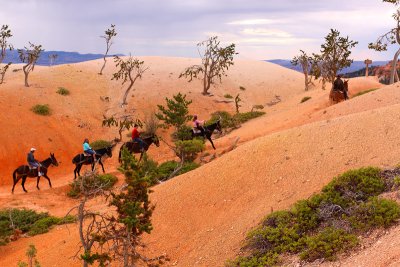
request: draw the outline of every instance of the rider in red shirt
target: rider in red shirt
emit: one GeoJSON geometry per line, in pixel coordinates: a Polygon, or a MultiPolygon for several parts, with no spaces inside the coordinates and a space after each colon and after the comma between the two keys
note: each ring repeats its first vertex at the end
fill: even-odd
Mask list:
{"type": "Polygon", "coordinates": [[[141,151],[143,151],[146,145],[144,141],[140,138],[140,134],[138,130],[138,124],[134,124],[134,127],[132,131],[132,138],[133,142],[137,142],[139,144],[141,151]]]}

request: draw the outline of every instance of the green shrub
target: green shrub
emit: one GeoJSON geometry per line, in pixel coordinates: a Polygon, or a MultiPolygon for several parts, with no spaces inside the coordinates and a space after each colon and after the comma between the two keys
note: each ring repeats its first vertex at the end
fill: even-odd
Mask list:
{"type": "Polygon", "coordinates": [[[233,99],[233,96],[229,94],[225,94],[224,97],[228,99],[233,99]]]}
{"type": "Polygon", "coordinates": [[[255,118],[259,117],[265,114],[265,112],[259,111],[252,111],[254,112],[250,112],[238,113],[233,116],[239,123],[243,123],[255,118]]]}
{"type": "Polygon", "coordinates": [[[113,144],[109,141],[103,140],[97,140],[92,142],[91,141],[90,146],[95,150],[96,150],[104,148],[111,147],[112,145],[113,144]]]}
{"type": "Polygon", "coordinates": [[[366,167],[368,168],[362,168],[355,170],[351,170],[346,172],[340,176],[335,178],[326,186],[322,190],[325,200],[331,203],[339,205],[344,208],[349,206],[359,201],[366,201],[370,197],[379,195],[384,191],[385,185],[383,180],[380,176],[380,168],[366,167]]]}
{"type": "Polygon", "coordinates": [[[371,88],[373,89],[369,89],[364,91],[359,92],[352,97],[352,98],[363,95],[365,94],[379,89],[380,88],[371,88]]]}
{"type": "Polygon", "coordinates": [[[59,87],[57,91],[56,92],[61,95],[65,96],[70,95],[70,91],[67,89],[63,87],[59,87]]]}
{"type": "Polygon", "coordinates": [[[36,211],[25,209],[7,209],[5,210],[0,210],[0,245],[4,245],[9,242],[9,236],[13,234],[14,230],[19,230],[23,233],[27,233],[30,235],[35,235],[47,232],[52,225],[59,224],[70,223],[75,221],[75,217],[71,216],[68,216],[64,218],[50,217],[48,213],[37,213],[36,211]]]}
{"type": "Polygon", "coordinates": [[[342,253],[349,249],[354,248],[358,244],[358,240],[356,236],[348,233],[341,229],[327,228],[315,236],[308,237],[305,239],[306,247],[304,251],[300,254],[300,258],[304,260],[311,261],[318,259],[325,259],[331,261],[335,260],[338,253],[342,253]]]}
{"type": "Polygon", "coordinates": [[[217,120],[221,119],[220,124],[221,122],[221,127],[224,129],[234,128],[234,129],[239,127],[240,125],[239,121],[230,114],[229,112],[225,111],[217,111],[211,114],[211,119],[206,122],[206,125],[209,125],[216,122],[217,120]]]}
{"type": "Polygon", "coordinates": [[[204,142],[204,140],[196,138],[192,140],[186,140],[180,141],[182,140],[175,141],[176,151],[178,153],[176,153],[178,157],[184,157],[184,160],[188,161],[192,161],[196,158],[199,153],[203,151],[205,147],[204,142]]]}
{"type": "Polygon", "coordinates": [[[227,267],[263,267],[276,266],[279,262],[279,255],[276,253],[267,253],[267,254],[260,256],[239,257],[239,258],[233,261],[229,261],[224,265],[227,267]]]}
{"type": "MultiPolygon", "coordinates": [[[[167,161],[165,162],[160,164],[157,169],[158,180],[163,181],[168,180],[169,177],[177,167],[178,167],[179,163],[175,161],[167,161]]],[[[200,164],[193,162],[186,162],[182,167],[182,169],[175,175],[180,175],[195,169],[199,167],[201,165],[200,164]]]]}
{"type": "Polygon", "coordinates": [[[302,233],[306,233],[313,230],[319,226],[320,220],[320,219],[318,215],[317,208],[319,206],[313,206],[311,201],[305,200],[299,200],[294,206],[292,210],[292,212],[294,215],[300,232],[302,233]]]}
{"type": "Polygon", "coordinates": [[[34,106],[31,108],[31,112],[32,111],[36,114],[40,115],[45,116],[51,115],[51,111],[49,105],[45,104],[46,105],[43,105],[38,104],[34,106]]]}
{"type": "Polygon", "coordinates": [[[353,227],[357,229],[368,230],[372,228],[381,227],[387,228],[394,224],[396,220],[400,218],[400,208],[398,204],[394,201],[386,199],[382,199],[377,197],[372,197],[368,202],[360,204],[356,209],[354,215],[350,218],[353,227]]]}
{"type": "Polygon", "coordinates": [[[98,174],[95,174],[91,175],[87,175],[81,176],[74,180],[70,185],[70,189],[67,193],[67,197],[68,196],[72,198],[76,198],[80,196],[82,192],[82,188],[87,190],[91,188],[98,187],[100,187],[106,190],[112,188],[118,180],[119,179],[115,176],[111,174],[104,174],[100,175],[98,174]]]}
{"type": "Polygon", "coordinates": [[[307,96],[306,96],[302,98],[300,102],[301,103],[303,103],[311,99],[311,97],[307,96]]]}
{"type": "Polygon", "coordinates": [[[172,135],[172,139],[175,140],[191,140],[192,138],[192,127],[186,125],[182,125],[178,130],[178,131],[173,133],[172,135]]]}

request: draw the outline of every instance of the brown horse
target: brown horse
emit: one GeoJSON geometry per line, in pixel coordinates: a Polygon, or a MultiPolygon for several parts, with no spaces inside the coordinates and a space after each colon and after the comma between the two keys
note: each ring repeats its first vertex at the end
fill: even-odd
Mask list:
{"type": "MultiPolygon", "coordinates": [[[[343,91],[335,90],[332,89],[330,92],[329,97],[329,101],[330,99],[331,104],[335,104],[344,101],[345,99],[346,101],[345,96],[343,91]]],[[[345,80],[344,83],[344,89],[348,94],[348,81],[350,80],[345,80]]]]}
{"type": "MultiPolygon", "coordinates": [[[[14,190],[15,186],[22,177],[22,187],[25,193],[27,191],[24,186],[27,177],[37,178],[37,189],[40,190],[39,185],[40,177],[38,177],[38,169],[32,169],[27,165],[20,165],[13,173],[13,182],[12,193],[14,193],[14,190]]],[[[40,163],[41,165],[41,172],[43,173],[43,177],[47,179],[49,183],[50,188],[52,187],[50,179],[47,175],[47,171],[49,166],[51,165],[58,166],[58,162],[53,153],[50,153],[50,157],[40,163]]]]}
{"type": "Polygon", "coordinates": [[[144,147],[144,151],[142,151],[141,151],[139,143],[131,141],[124,143],[121,147],[119,153],[118,161],[121,162],[121,154],[123,149],[125,148],[131,153],[137,154],[141,153],[140,157],[139,161],[140,161],[142,157],[145,150],[146,152],[147,151],[152,143],[154,143],[158,148],[160,144],[159,139],[157,135],[151,135],[150,137],[144,138],[142,139],[145,144],[146,144],[144,147]]]}

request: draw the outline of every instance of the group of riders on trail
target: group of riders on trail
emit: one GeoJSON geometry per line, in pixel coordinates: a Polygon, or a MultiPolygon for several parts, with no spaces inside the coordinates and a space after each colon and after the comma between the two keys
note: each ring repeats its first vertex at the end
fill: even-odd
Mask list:
{"type": "Polygon", "coordinates": [[[342,75],[338,74],[333,84],[333,91],[339,91],[343,93],[344,99],[344,100],[348,100],[349,99],[347,89],[344,84],[343,80],[341,79],[342,77],[342,75]]]}
{"type": "MultiPolygon", "coordinates": [[[[29,166],[31,170],[36,169],[38,170],[38,178],[44,174],[41,170],[41,166],[40,162],[35,159],[34,154],[36,150],[33,146],[27,156],[27,161],[29,166]]],[[[193,124],[193,134],[198,135],[205,136],[206,132],[204,126],[205,120],[199,120],[197,115],[194,115],[192,120],[193,124]]],[[[144,152],[146,144],[140,136],[140,133],[138,129],[139,125],[135,123],[132,132],[132,141],[138,143],[140,147],[140,152],[144,152]]],[[[90,146],[88,138],[85,138],[83,144],[83,149],[84,153],[87,157],[82,161],[84,161],[91,157],[93,158],[93,162],[96,162],[96,151],[90,146]]]]}

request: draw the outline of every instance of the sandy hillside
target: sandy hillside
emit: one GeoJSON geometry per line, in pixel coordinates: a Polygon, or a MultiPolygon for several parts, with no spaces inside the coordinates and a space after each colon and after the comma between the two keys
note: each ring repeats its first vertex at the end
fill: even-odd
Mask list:
{"type": "MultiPolygon", "coordinates": [[[[308,197],[330,181],[332,177],[348,169],[369,165],[385,167],[398,164],[400,130],[397,121],[400,117],[399,92],[396,85],[384,87],[376,91],[330,107],[327,100],[328,92],[317,88],[307,92],[303,91],[302,74],[265,62],[237,61],[223,84],[212,90],[213,97],[202,97],[200,82],[188,83],[177,78],[179,72],[188,65],[195,63],[195,59],[146,57],[145,61],[150,67],[143,80],[139,81],[128,106],[123,109],[129,111],[134,109],[139,116],[179,91],[187,94],[193,100],[192,111],[206,117],[215,110],[233,110],[233,103],[223,103],[225,93],[233,95],[240,93],[244,101],[242,110],[249,110],[253,104],[266,104],[267,114],[244,125],[239,129],[215,141],[218,155],[239,136],[241,142],[238,148],[193,171],[156,186],[151,197],[156,206],[153,218],[154,232],[144,239],[148,245],[147,253],[154,255],[167,253],[171,259],[171,266],[221,266],[226,259],[234,257],[238,251],[247,231],[253,227],[271,210],[286,208],[299,199],[308,197]],[[300,103],[303,96],[312,96],[308,102],[300,103]],[[274,105],[267,105],[277,100],[277,95],[282,101],[274,105]],[[240,86],[246,87],[245,91],[239,90],[240,86]]],[[[9,195],[9,182],[2,180],[7,185],[0,188],[0,207],[30,207],[60,216],[77,203],[65,197],[72,166],[67,156],[80,150],[81,138],[89,134],[96,133],[95,138],[114,137],[116,132],[99,126],[102,114],[121,113],[120,100],[122,93],[121,84],[108,79],[113,70],[110,66],[102,77],[95,74],[101,61],[93,61],[74,65],[49,68],[38,68],[31,78],[32,83],[36,80],[40,85],[26,89],[21,86],[21,72],[12,73],[5,87],[8,94],[2,100],[6,104],[28,90],[31,97],[24,99],[18,107],[10,107],[22,122],[30,123],[38,117],[29,113],[29,107],[39,100],[39,94],[45,95],[50,106],[55,106],[55,113],[39,123],[52,123],[52,128],[45,130],[55,138],[43,143],[43,150],[56,149],[63,144],[65,152],[61,153],[62,165],[53,171],[55,189],[35,191],[32,181],[27,186],[30,193],[22,195],[20,187],[14,196],[9,195]],[[71,90],[71,96],[63,98],[55,93],[56,86],[63,86],[71,90]],[[91,123],[91,129],[76,127],[79,120],[91,123]],[[59,119],[65,116],[68,123],[60,128],[59,119]],[[100,100],[100,96],[109,96],[111,100],[107,103],[100,100]],[[50,78],[50,73],[58,78],[56,82],[50,78]]],[[[43,266],[80,266],[79,261],[70,258],[75,254],[79,242],[75,226],[62,226],[44,235],[19,240],[5,247],[0,247],[0,266],[10,266],[18,259],[23,259],[26,247],[33,242],[39,250],[38,255],[43,266]]],[[[351,93],[381,86],[372,78],[350,80],[351,93]]],[[[160,161],[172,157],[165,146],[150,151],[151,156],[160,161]]],[[[28,141],[22,138],[23,130],[19,123],[6,120],[8,128],[18,132],[16,138],[29,147],[28,141]]],[[[106,168],[114,173],[117,164],[115,157],[107,161],[106,168]]],[[[41,146],[42,140],[39,131],[31,131],[32,136],[41,146]]],[[[91,205],[97,209],[106,209],[99,199],[91,205]]],[[[17,152],[3,151],[0,159],[3,165],[4,156],[17,152]]],[[[11,134],[8,132],[7,146],[12,147],[11,134]]],[[[169,134],[160,132],[165,138],[169,134]]]]}

